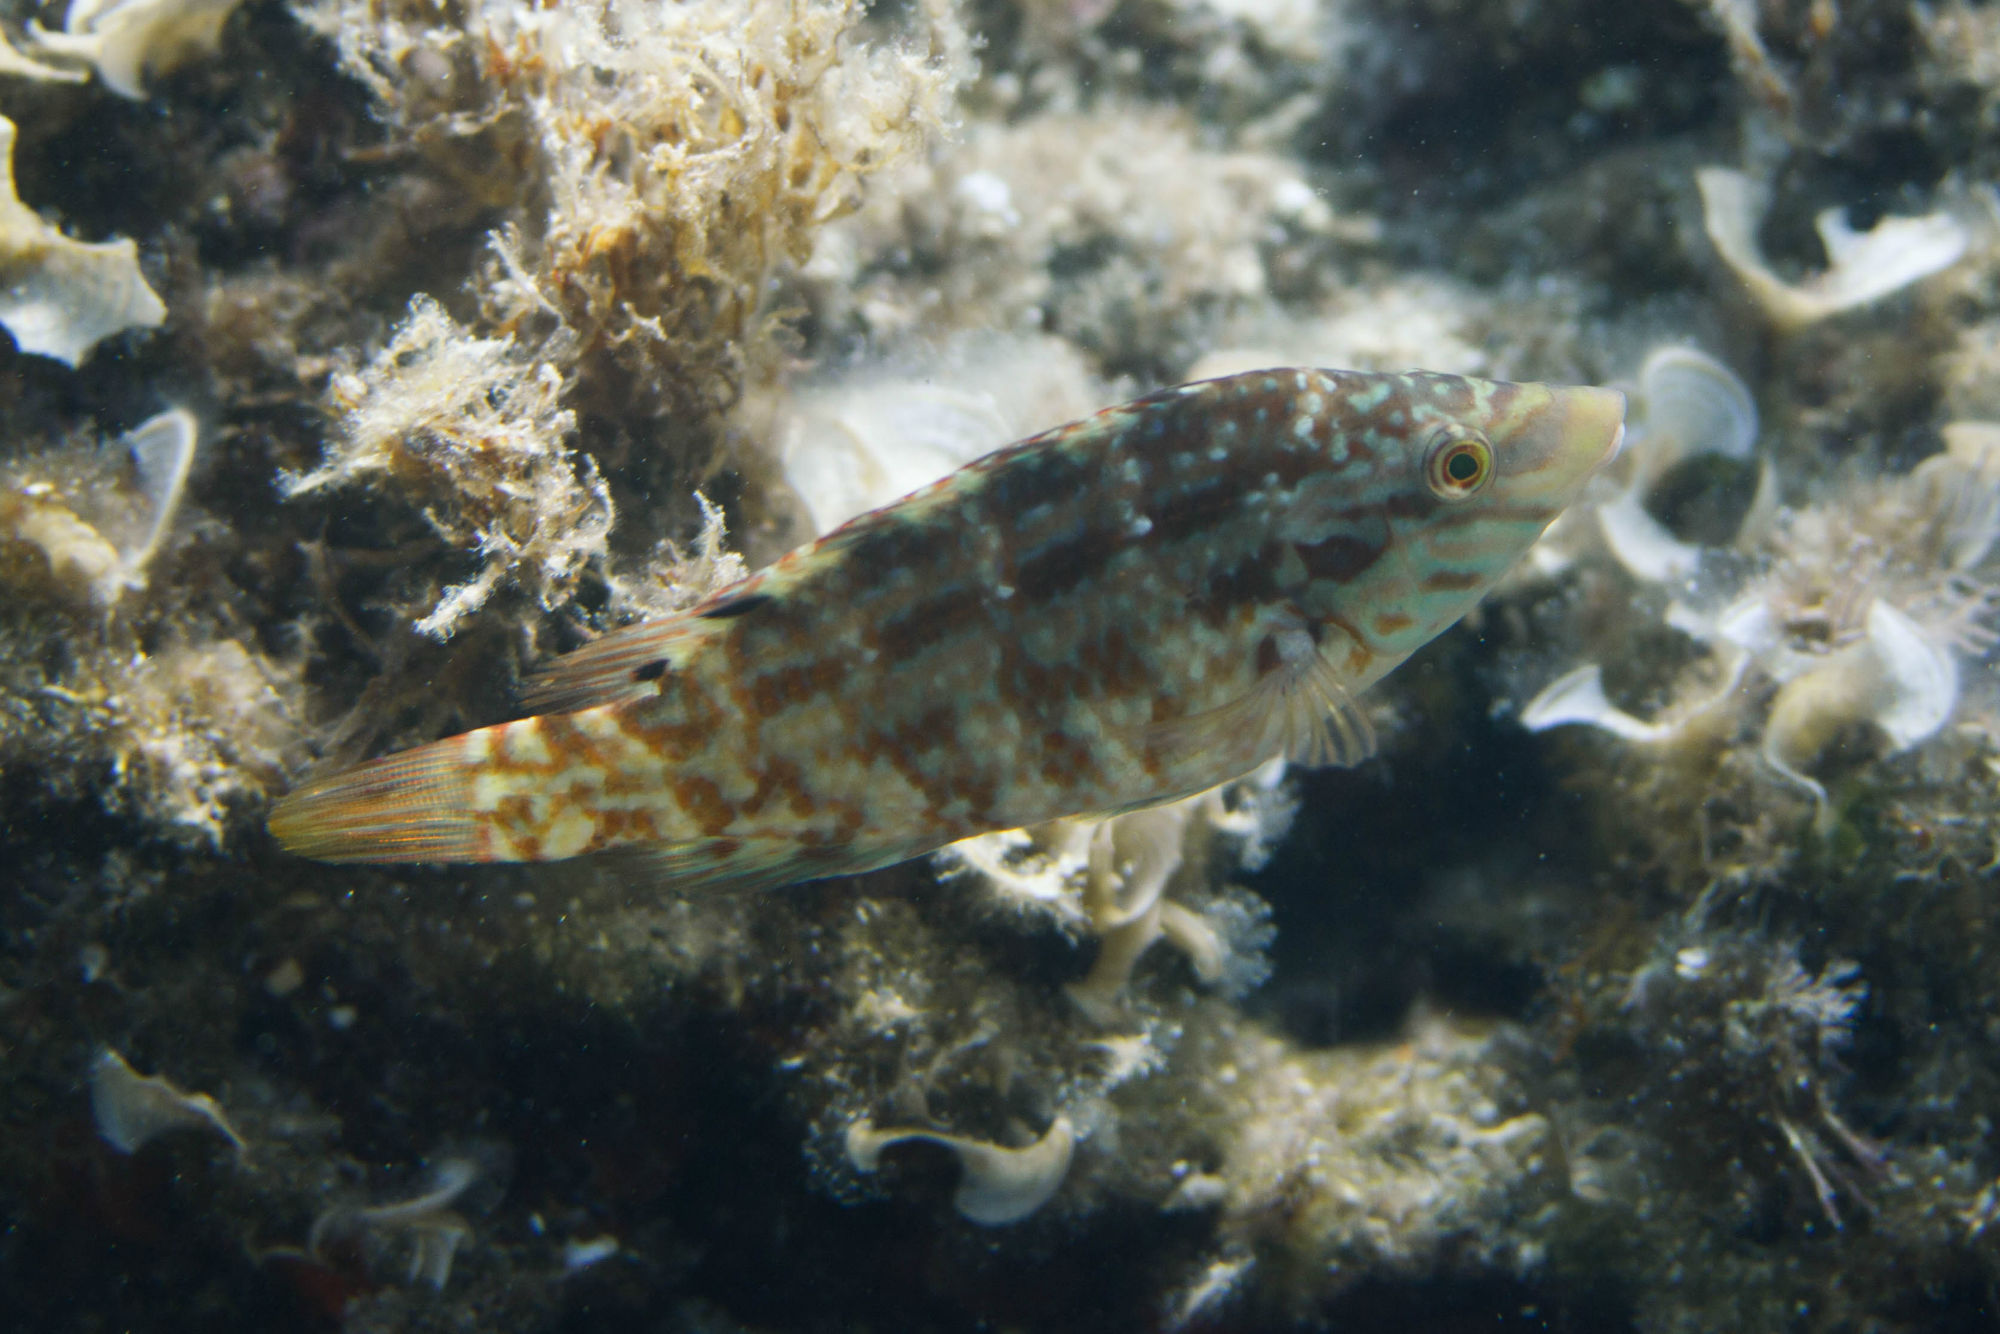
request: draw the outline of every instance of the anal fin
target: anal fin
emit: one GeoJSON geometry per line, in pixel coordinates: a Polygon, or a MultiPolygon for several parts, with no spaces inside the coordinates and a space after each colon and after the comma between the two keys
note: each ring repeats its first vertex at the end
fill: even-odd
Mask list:
{"type": "Polygon", "coordinates": [[[1341,678],[1340,672],[1303,628],[1287,628],[1276,633],[1280,662],[1262,675],[1246,694],[1214,708],[1157,724],[1148,730],[1148,741],[1159,748],[1241,752],[1249,766],[1279,756],[1308,767],[1356,765],[1371,757],[1378,748],[1373,726],[1341,678]]]}
{"type": "Polygon", "coordinates": [[[789,837],[769,837],[697,839],[679,843],[636,845],[598,854],[601,863],[630,870],[631,875],[654,877],[673,888],[693,892],[754,892],[807,881],[859,874],[910,860],[936,849],[929,842],[919,846],[850,845],[839,847],[818,846],[810,848],[789,837]]]}

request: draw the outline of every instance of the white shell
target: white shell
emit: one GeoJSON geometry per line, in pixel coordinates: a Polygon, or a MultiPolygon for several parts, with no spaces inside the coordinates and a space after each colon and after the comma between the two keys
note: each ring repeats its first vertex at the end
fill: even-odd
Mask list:
{"type": "Polygon", "coordinates": [[[1910,284],[1948,268],[1964,255],[1971,241],[1966,228],[1946,213],[1938,213],[1912,218],[1884,218],[1866,233],[1854,232],[1838,208],[1823,211],[1814,221],[1829,259],[1829,268],[1797,284],[1786,283],[1771,270],[1756,242],[1755,232],[1769,204],[1769,188],[1740,172],[1722,167],[1704,167],[1695,173],[1702,200],[1705,230],[1716,250],[1768,316],[1781,329],[1796,329],[1848,309],[1872,303],[1910,284]]]}
{"type": "Polygon", "coordinates": [[[911,1129],[878,1131],[866,1117],[852,1124],[845,1135],[849,1160],[858,1171],[871,1173],[878,1169],[881,1153],[895,1144],[911,1141],[931,1142],[950,1150],[960,1159],[962,1174],[953,1202],[959,1214],[976,1223],[993,1227],[1020,1221],[1037,1211],[1059,1188],[1071,1164],[1076,1136],[1069,1118],[1058,1115],[1042,1138],[1018,1150],[950,1134],[911,1129]]]}
{"type": "Polygon", "coordinates": [[[1653,583],[1679,582],[1693,575],[1700,565],[1701,549],[1678,539],[1644,509],[1642,487],[1632,487],[1596,509],[1595,514],[1604,540],[1618,562],[1635,577],[1653,583]]]}
{"type": "Polygon", "coordinates": [[[215,1100],[205,1093],[186,1093],[161,1076],[140,1076],[118,1051],[105,1047],[93,1064],[90,1079],[92,1111],[99,1135],[120,1153],[132,1154],[160,1136],[177,1131],[211,1129],[229,1140],[241,1161],[248,1149],[215,1100]]]}
{"type": "Polygon", "coordinates": [[[421,1280],[437,1291],[447,1284],[457,1248],[472,1234],[469,1224],[450,1207],[486,1174],[480,1163],[471,1157],[456,1156],[444,1159],[429,1173],[428,1188],[415,1198],[373,1206],[335,1205],[316,1216],[308,1232],[307,1253],[318,1260],[335,1244],[370,1234],[401,1234],[409,1238],[410,1252],[406,1278],[411,1283],[421,1280]]]}
{"type": "Polygon", "coordinates": [[[134,459],[141,487],[152,508],[151,522],[143,542],[124,556],[125,576],[131,586],[143,586],[145,569],[164,542],[184,495],[198,444],[198,425],[190,412],[177,408],[158,414],[127,433],[120,441],[134,459]]]}
{"type": "Polygon", "coordinates": [[[1607,731],[1628,741],[1651,742],[1667,739],[1675,730],[1662,724],[1648,723],[1613,706],[1604,692],[1600,665],[1588,664],[1563,675],[1542,690],[1522,710],[1519,721],[1530,731],[1541,731],[1568,724],[1585,724],[1607,731]]]}
{"type": "Polygon", "coordinates": [[[135,100],[144,100],[146,76],[170,71],[199,56],[211,54],[219,47],[222,25],[243,0],[72,0],[60,34],[29,23],[30,40],[49,53],[81,59],[95,66],[103,83],[116,94],[135,100]]]}
{"type": "Polygon", "coordinates": [[[9,42],[4,33],[0,33],[0,74],[40,81],[80,83],[90,77],[86,71],[45,65],[24,55],[9,42]]]}
{"type": "Polygon", "coordinates": [[[68,239],[20,201],[14,184],[12,156],[16,132],[14,124],[0,115],[0,319],[22,351],[52,357],[72,367],[80,365],[98,342],[128,328],[157,326],[165,320],[166,307],[146,283],[138,266],[136,245],[129,237],[95,244],[68,239]]]}
{"type": "Polygon", "coordinates": [[[1922,462],[1913,472],[1908,482],[1921,507],[1933,513],[1939,526],[1940,556],[1954,570],[1970,570],[1983,561],[2000,535],[2000,424],[1980,421],[1962,421],[1946,424],[1941,431],[1947,450],[1922,462]]]}
{"type": "Polygon", "coordinates": [[[1887,688],[1883,692],[1874,719],[1888,737],[1895,751],[1907,749],[1937,733],[1954,712],[1959,694],[1959,673],[1951,652],[1935,643],[1907,616],[1879,600],[1871,607],[1867,621],[1868,640],[1880,663],[1887,688]]]}
{"type": "Polygon", "coordinates": [[[1093,399],[1087,371],[1076,353],[1053,339],[989,337],[968,340],[925,363],[898,369],[862,367],[845,373],[837,381],[798,392],[788,401],[774,434],[785,479],[807,507],[816,530],[823,533],[857,515],[917,491],[982,456],[1042,428],[1087,415],[1093,399]]]}
{"type": "Polygon", "coordinates": [[[1642,367],[1637,415],[1641,417],[1650,466],[1657,475],[1671,461],[1706,452],[1737,460],[1751,458],[1759,433],[1759,414],[1747,386],[1728,366],[1694,347],[1672,345],[1654,349],[1642,367]]]}

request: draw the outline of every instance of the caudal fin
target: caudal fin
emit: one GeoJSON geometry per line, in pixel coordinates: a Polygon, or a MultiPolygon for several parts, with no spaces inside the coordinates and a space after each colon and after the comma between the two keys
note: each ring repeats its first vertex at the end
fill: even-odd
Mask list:
{"type": "Polygon", "coordinates": [[[472,862],[488,860],[485,823],[469,809],[474,767],[466,755],[466,737],[460,736],[433,742],[306,783],[277,803],[267,820],[270,831],[284,850],[320,861],[374,863],[472,862]]]}

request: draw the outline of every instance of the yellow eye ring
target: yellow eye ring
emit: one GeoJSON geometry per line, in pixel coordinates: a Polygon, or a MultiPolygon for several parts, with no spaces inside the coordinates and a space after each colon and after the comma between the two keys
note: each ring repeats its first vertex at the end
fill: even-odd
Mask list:
{"type": "Polygon", "coordinates": [[[1463,500],[1483,489],[1493,474],[1493,456],[1489,442],[1478,433],[1448,428],[1439,432],[1427,451],[1424,468],[1426,484],[1436,497],[1447,502],[1463,500]]]}

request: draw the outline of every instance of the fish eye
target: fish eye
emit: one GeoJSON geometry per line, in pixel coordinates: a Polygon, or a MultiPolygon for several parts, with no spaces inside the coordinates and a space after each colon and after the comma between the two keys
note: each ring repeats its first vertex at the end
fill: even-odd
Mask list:
{"type": "Polygon", "coordinates": [[[1454,501],[1465,499],[1482,489],[1490,479],[1493,471],[1493,457],[1489,442],[1481,434],[1456,427],[1445,427],[1437,433],[1427,451],[1425,462],[1425,480],[1431,491],[1441,500],[1454,501]]]}

